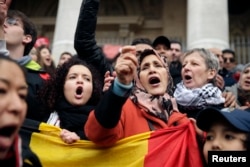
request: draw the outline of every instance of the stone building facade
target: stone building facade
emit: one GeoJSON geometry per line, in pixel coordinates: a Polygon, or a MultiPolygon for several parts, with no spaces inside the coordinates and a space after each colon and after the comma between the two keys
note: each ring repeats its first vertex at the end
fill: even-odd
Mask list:
{"type": "MultiPolygon", "coordinates": [[[[164,35],[172,39],[180,40],[183,44],[185,50],[196,47],[217,47],[222,49],[229,48],[236,50],[239,63],[245,63],[250,61],[250,8],[247,4],[247,0],[211,0],[207,1],[195,0],[101,0],[96,33],[96,37],[98,44],[103,45],[104,43],[119,44],[129,44],[131,40],[137,37],[146,37],[152,40],[159,35],[164,35]]],[[[69,51],[74,53],[73,43],[74,33],[80,7],[82,0],[23,0],[21,1],[16,1],[14,8],[22,11],[28,15],[34,22],[37,25],[39,36],[44,36],[50,38],[52,50],[56,61],[62,51],[69,51]]]]}

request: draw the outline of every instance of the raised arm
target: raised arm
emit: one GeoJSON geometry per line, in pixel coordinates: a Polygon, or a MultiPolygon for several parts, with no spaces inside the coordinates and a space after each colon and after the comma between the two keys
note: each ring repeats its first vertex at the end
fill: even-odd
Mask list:
{"type": "Polygon", "coordinates": [[[102,50],[97,44],[95,37],[96,26],[97,22],[97,15],[99,8],[99,0],[83,0],[81,6],[77,24],[76,32],[75,33],[74,46],[76,50],[79,57],[80,58],[91,64],[97,68],[100,72],[102,77],[102,81],[104,80],[104,76],[106,72],[112,69],[111,65],[110,65],[106,59],[102,50]]]}

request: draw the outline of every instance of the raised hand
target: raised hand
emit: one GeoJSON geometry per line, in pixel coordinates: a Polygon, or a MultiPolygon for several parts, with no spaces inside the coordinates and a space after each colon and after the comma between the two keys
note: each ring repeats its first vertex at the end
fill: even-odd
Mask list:
{"type": "Polygon", "coordinates": [[[0,39],[4,39],[4,32],[3,28],[6,17],[7,16],[7,12],[11,2],[11,0],[6,0],[5,3],[1,4],[0,5],[0,39]]]}
{"type": "Polygon", "coordinates": [[[120,83],[127,85],[129,85],[132,81],[133,80],[136,73],[137,68],[138,64],[137,58],[136,57],[136,53],[135,46],[124,46],[121,50],[121,54],[118,58],[115,67],[116,74],[118,79],[120,83]]]}
{"type": "Polygon", "coordinates": [[[114,71],[112,76],[110,73],[110,71],[108,71],[105,73],[104,80],[103,92],[107,91],[110,87],[112,83],[115,78],[115,73],[114,75],[115,71],[114,71]]]}
{"type": "Polygon", "coordinates": [[[223,89],[225,85],[225,83],[223,77],[218,74],[216,76],[216,80],[215,85],[222,90],[223,90],[223,89]]]}

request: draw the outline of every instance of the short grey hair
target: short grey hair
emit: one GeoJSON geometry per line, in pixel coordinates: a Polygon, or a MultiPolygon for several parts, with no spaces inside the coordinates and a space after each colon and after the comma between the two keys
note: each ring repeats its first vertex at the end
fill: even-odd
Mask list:
{"type": "MultiPolygon", "coordinates": [[[[185,53],[182,58],[182,60],[189,55],[193,53],[198,53],[205,61],[205,63],[207,67],[207,69],[215,70],[217,75],[217,73],[218,73],[220,65],[219,64],[219,60],[217,56],[209,50],[208,49],[200,48],[196,48],[191,50],[190,50],[185,53]]],[[[216,74],[215,77],[210,81],[208,81],[214,85],[216,84],[216,74]]]]}
{"type": "Polygon", "coordinates": [[[185,53],[182,58],[183,59],[189,55],[193,53],[198,53],[205,61],[205,63],[208,69],[214,69],[218,74],[219,66],[219,60],[217,56],[207,49],[201,48],[197,48],[190,50],[185,53]]]}
{"type": "Polygon", "coordinates": [[[248,63],[243,66],[245,67],[243,67],[241,72],[243,73],[249,66],[250,68],[250,63],[248,63]]]}

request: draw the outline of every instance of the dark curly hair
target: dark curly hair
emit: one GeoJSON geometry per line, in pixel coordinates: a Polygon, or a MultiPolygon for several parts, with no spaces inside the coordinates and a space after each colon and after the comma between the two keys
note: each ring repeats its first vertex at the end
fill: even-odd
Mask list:
{"type": "Polygon", "coordinates": [[[51,77],[47,82],[45,86],[46,87],[43,87],[39,93],[39,96],[44,103],[52,110],[56,109],[55,108],[55,104],[61,99],[65,97],[64,94],[64,87],[65,79],[71,67],[75,65],[82,65],[88,68],[90,71],[92,75],[93,81],[93,89],[92,94],[86,105],[97,105],[101,97],[102,93],[102,85],[100,79],[100,75],[96,69],[92,66],[88,64],[84,61],[76,57],[73,57],[72,59],[57,68],[55,74],[51,76],[51,77]]]}

